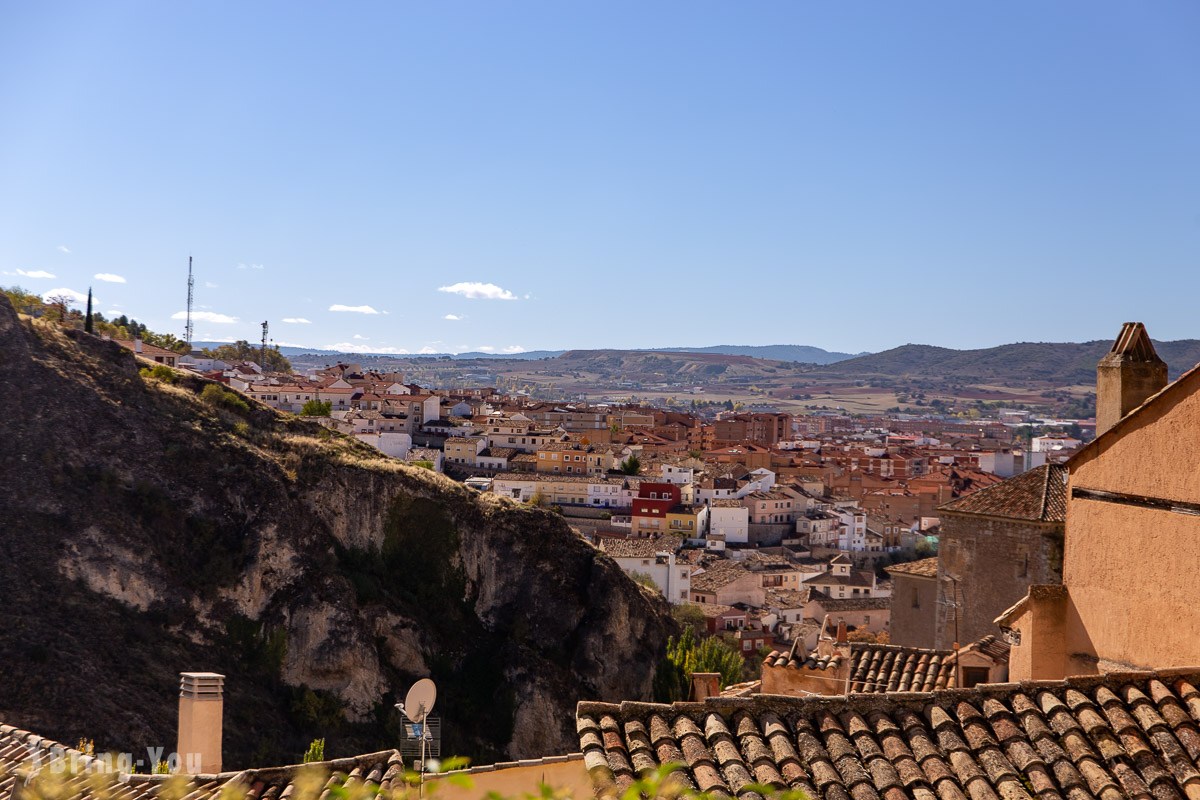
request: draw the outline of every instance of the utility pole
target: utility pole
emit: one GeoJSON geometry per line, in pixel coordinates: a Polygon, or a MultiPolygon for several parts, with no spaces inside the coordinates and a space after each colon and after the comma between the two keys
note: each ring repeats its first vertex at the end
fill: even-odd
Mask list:
{"type": "Polygon", "coordinates": [[[190,353],[193,334],[192,312],[193,304],[193,291],[194,281],[192,269],[192,257],[189,255],[188,279],[187,284],[188,288],[187,295],[187,312],[185,330],[185,339],[190,353]]]}
{"type": "Polygon", "coordinates": [[[260,355],[260,366],[265,373],[266,370],[266,363],[265,356],[268,333],[268,322],[264,321],[261,325],[262,329],[262,337],[260,355]]]}

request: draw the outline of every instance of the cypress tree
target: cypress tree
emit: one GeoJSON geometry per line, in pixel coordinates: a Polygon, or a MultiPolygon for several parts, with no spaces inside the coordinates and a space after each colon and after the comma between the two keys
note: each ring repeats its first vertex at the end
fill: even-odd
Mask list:
{"type": "Polygon", "coordinates": [[[90,286],[89,288],[84,330],[90,334],[94,333],[92,302],[92,291],[90,286]]]}

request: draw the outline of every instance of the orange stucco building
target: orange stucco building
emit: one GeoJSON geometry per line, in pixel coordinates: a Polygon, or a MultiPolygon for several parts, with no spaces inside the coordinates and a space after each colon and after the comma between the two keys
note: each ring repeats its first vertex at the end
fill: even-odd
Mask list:
{"type": "Polygon", "coordinates": [[[1098,437],[1069,460],[1062,587],[1034,585],[1023,599],[997,619],[1013,643],[1009,674],[1013,680],[1056,678],[1131,668],[1162,669],[1200,664],[1200,604],[1195,602],[1196,573],[1200,557],[1200,368],[1193,369],[1165,388],[1166,371],[1141,323],[1128,323],[1099,369],[1097,418],[1108,424],[1098,426],[1098,437]]]}

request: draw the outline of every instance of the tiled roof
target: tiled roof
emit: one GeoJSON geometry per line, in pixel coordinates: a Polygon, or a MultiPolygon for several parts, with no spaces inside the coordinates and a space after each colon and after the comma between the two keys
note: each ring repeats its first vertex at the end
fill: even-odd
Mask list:
{"type": "Polygon", "coordinates": [[[901,563],[885,567],[885,570],[891,575],[899,574],[923,577],[936,577],[938,566],[938,557],[934,556],[916,561],[901,563]]]}
{"type": "Polygon", "coordinates": [[[403,759],[396,749],[308,765],[295,765],[191,776],[112,774],[114,782],[108,786],[96,775],[83,772],[96,758],[11,726],[0,725],[0,797],[38,796],[36,778],[32,787],[16,787],[17,782],[24,782],[31,768],[52,767],[51,760],[61,755],[65,758],[64,766],[71,770],[73,760],[80,774],[51,774],[52,779],[65,778],[64,786],[51,786],[54,796],[69,800],[85,799],[106,800],[147,800],[161,796],[186,797],[190,800],[216,800],[230,789],[249,798],[323,797],[338,793],[335,787],[345,786],[353,792],[356,787],[382,790],[383,794],[403,788],[403,759]],[[39,757],[36,767],[31,758],[35,751],[39,757]],[[182,787],[177,785],[181,779],[187,783],[182,787]]]}
{"type": "Polygon", "coordinates": [[[830,572],[821,572],[804,580],[804,584],[821,585],[833,585],[870,588],[872,586],[871,573],[863,570],[851,570],[848,575],[841,575],[830,572]]]}
{"type": "Polygon", "coordinates": [[[667,551],[676,552],[682,545],[682,538],[674,536],[662,536],[654,538],[615,538],[607,537],[601,540],[601,548],[605,553],[614,558],[652,558],[659,552],[667,551]]]}
{"type": "Polygon", "coordinates": [[[831,598],[825,599],[817,597],[817,602],[824,611],[828,613],[860,611],[891,610],[891,597],[872,597],[831,598]]]}
{"type": "Polygon", "coordinates": [[[1020,519],[1043,522],[1064,522],[1066,510],[1066,467],[1059,464],[1047,464],[1028,471],[943,505],[939,510],[961,513],[1020,519]]]}
{"type": "Polygon", "coordinates": [[[585,762],[600,796],[625,791],[641,773],[671,762],[683,765],[675,780],[716,797],[763,800],[750,784],[800,790],[815,800],[1067,800],[1178,800],[1197,797],[1200,756],[1200,668],[1159,672],[1122,673],[924,693],[797,698],[767,695],[672,704],[582,702],[577,707],[577,726],[585,762]]]}
{"type": "Polygon", "coordinates": [[[816,651],[809,652],[804,659],[800,659],[797,654],[797,644],[793,644],[792,648],[789,652],[771,651],[764,660],[765,667],[817,670],[837,669],[843,662],[843,655],[836,650],[822,656],[816,651]]]}
{"type": "Polygon", "coordinates": [[[719,560],[709,564],[704,564],[703,572],[693,574],[691,581],[692,590],[713,592],[750,573],[740,564],[726,560],[719,560]]]}
{"type": "Polygon", "coordinates": [[[854,643],[851,647],[850,691],[866,693],[897,692],[926,692],[938,689],[954,688],[955,680],[953,665],[946,661],[952,652],[898,646],[854,643]]]}

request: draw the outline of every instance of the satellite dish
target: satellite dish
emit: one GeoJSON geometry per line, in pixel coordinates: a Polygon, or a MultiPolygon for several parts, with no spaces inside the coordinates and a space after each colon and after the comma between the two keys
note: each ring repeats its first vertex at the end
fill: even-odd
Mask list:
{"type": "Polygon", "coordinates": [[[413,685],[407,693],[404,705],[404,713],[411,722],[418,723],[424,722],[424,717],[432,711],[437,695],[436,686],[430,678],[420,680],[413,685]]]}

